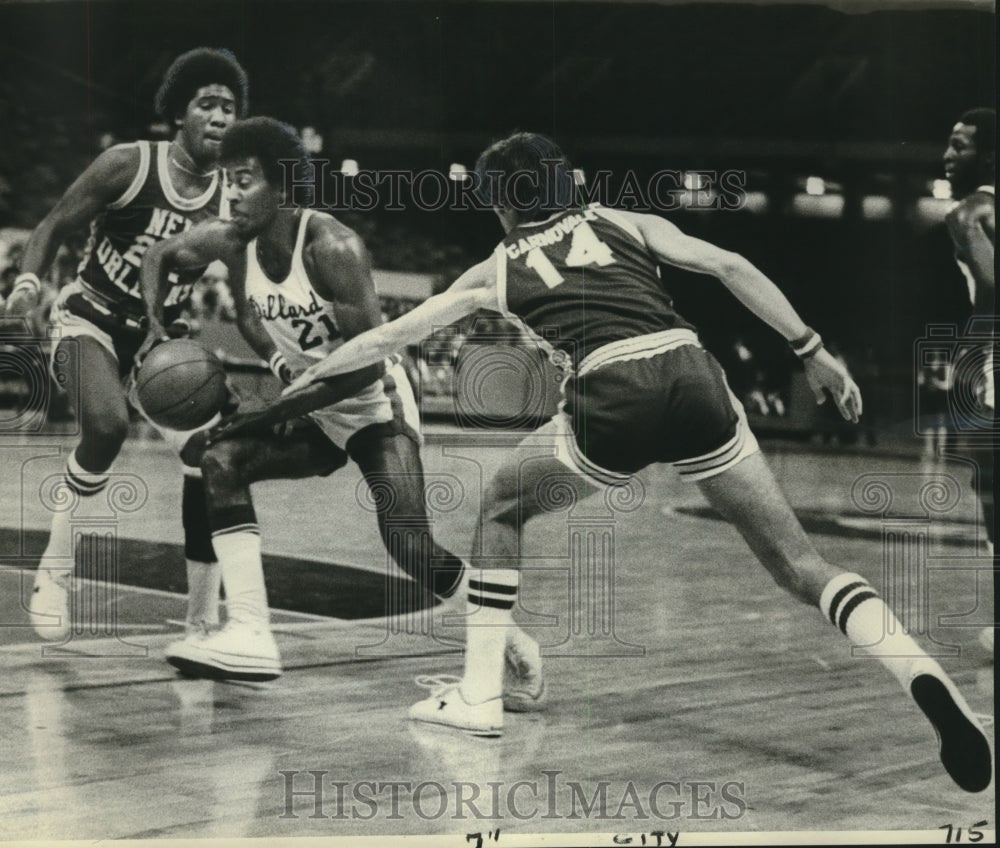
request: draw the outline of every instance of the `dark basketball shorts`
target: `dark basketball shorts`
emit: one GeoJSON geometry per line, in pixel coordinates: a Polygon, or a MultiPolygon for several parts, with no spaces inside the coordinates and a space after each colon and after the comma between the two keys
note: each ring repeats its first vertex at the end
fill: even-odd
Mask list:
{"type": "Polygon", "coordinates": [[[55,359],[58,342],[78,338],[91,338],[107,350],[117,361],[120,377],[125,378],[132,368],[134,356],[145,337],[145,333],[139,323],[119,316],[88,295],[82,283],[78,280],[62,288],[52,308],[51,317],[53,340],[53,361],[50,367],[55,377],[56,366],[55,359]]]}
{"type": "Polygon", "coordinates": [[[563,463],[601,485],[621,485],[636,471],[656,462],[673,464],[683,480],[692,482],[720,474],[760,449],[747,424],[744,410],[727,385],[722,369],[712,355],[702,348],[693,330],[676,329],[611,343],[587,355],[563,388],[564,398],[553,425],[566,436],[559,454],[563,463]]]}

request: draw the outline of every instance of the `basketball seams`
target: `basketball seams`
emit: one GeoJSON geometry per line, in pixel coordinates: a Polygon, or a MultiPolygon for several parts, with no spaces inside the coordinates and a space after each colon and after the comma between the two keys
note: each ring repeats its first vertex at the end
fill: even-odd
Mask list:
{"type": "Polygon", "coordinates": [[[136,377],[135,389],[137,398],[145,414],[161,426],[171,429],[192,429],[201,426],[215,414],[226,394],[226,378],[223,366],[215,356],[196,342],[187,339],[173,341],[153,350],[136,377]],[[206,410],[203,420],[186,420],[185,415],[192,416],[202,410],[206,410]],[[183,356],[183,360],[177,361],[177,356],[183,356]]]}
{"type": "MultiPolygon", "coordinates": [[[[220,386],[225,386],[225,376],[219,372],[213,371],[206,376],[206,378],[188,393],[188,394],[167,406],[161,408],[150,410],[143,401],[143,408],[148,415],[153,416],[164,416],[179,410],[204,388],[208,386],[217,376],[221,379],[220,386]]],[[[155,374],[146,385],[153,383],[152,382],[159,374],[155,374]]],[[[206,421],[210,419],[215,413],[214,411],[206,417],[206,421]]],[[[184,430],[189,428],[186,423],[183,428],[184,430]]],[[[195,428],[199,424],[192,424],[195,428]]]]}

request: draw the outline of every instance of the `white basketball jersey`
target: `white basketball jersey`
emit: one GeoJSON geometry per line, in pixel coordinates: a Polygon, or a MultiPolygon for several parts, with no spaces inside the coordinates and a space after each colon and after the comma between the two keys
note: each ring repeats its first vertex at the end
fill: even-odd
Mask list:
{"type": "Polygon", "coordinates": [[[343,343],[332,304],[319,296],[310,283],[302,258],[304,240],[312,210],[302,210],[289,273],[281,282],[274,282],[263,272],[257,257],[257,238],[247,245],[247,264],[245,294],[252,310],[259,316],[264,327],[278,349],[295,372],[300,372],[324,358],[343,343]]]}

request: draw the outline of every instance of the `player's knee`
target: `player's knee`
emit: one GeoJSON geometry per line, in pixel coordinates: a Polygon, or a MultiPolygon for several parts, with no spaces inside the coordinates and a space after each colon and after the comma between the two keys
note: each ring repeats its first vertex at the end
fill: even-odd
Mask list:
{"type": "Polygon", "coordinates": [[[93,416],[84,426],[84,432],[87,437],[106,451],[116,453],[126,439],[128,430],[128,421],[127,416],[114,413],[104,412],[93,416]]]}
{"type": "Polygon", "coordinates": [[[241,450],[233,442],[223,441],[211,446],[205,450],[201,457],[200,467],[207,483],[213,486],[226,483],[240,484],[243,478],[241,450]]]}
{"type": "Polygon", "coordinates": [[[488,520],[518,529],[522,526],[527,517],[525,510],[521,508],[516,498],[505,497],[490,488],[484,497],[483,506],[484,517],[488,520]]]}

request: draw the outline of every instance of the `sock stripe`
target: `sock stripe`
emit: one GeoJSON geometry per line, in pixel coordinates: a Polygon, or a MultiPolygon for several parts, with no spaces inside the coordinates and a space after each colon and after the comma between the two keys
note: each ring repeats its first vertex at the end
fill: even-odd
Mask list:
{"type": "Polygon", "coordinates": [[[839,617],[837,625],[842,632],[847,636],[847,625],[848,619],[856,607],[867,600],[878,597],[877,593],[869,587],[859,591],[845,603],[839,617]]]}
{"type": "Polygon", "coordinates": [[[843,587],[836,593],[831,601],[828,613],[831,624],[837,625],[837,612],[840,605],[851,592],[869,585],[864,580],[858,580],[843,587]]]}
{"type": "Polygon", "coordinates": [[[490,598],[497,601],[508,602],[514,602],[516,599],[516,593],[506,594],[496,593],[484,591],[478,591],[469,589],[468,598],[474,602],[476,598],[483,597],[490,598]]]}
{"type": "Polygon", "coordinates": [[[64,474],[67,485],[79,495],[85,496],[97,494],[107,486],[109,479],[107,474],[95,480],[88,481],[83,479],[67,468],[64,474]]]}
{"type": "Polygon", "coordinates": [[[260,532],[258,525],[247,523],[215,531],[212,534],[213,539],[235,533],[247,532],[259,536],[260,532]]]}
{"type": "Polygon", "coordinates": [[[484,606],[504,610],[512,610],[514,606],[514,600],[504,600],[498,599],[488,596],[481,595],[477,596],[470,593],[468,597],[469,603],[475,606],[484,606]]]}
{"type": "Polygon", "coordinates": [[[256,527],[258,522],[253,506],[249,503],[237,504],[230,506],[218,508],[213,508],[206,502],[206,507],[208,514],[208,525],[213,534],[228,532],[233,528],[240,528],[249,526],[256,527]]]}
{"type": "Polygon", "coordinates": [[[507,585],[470,579],[469,584],[470,590],[482,591],[510,595],[516,595],[518,591],[517,585],[507,585]]]}

